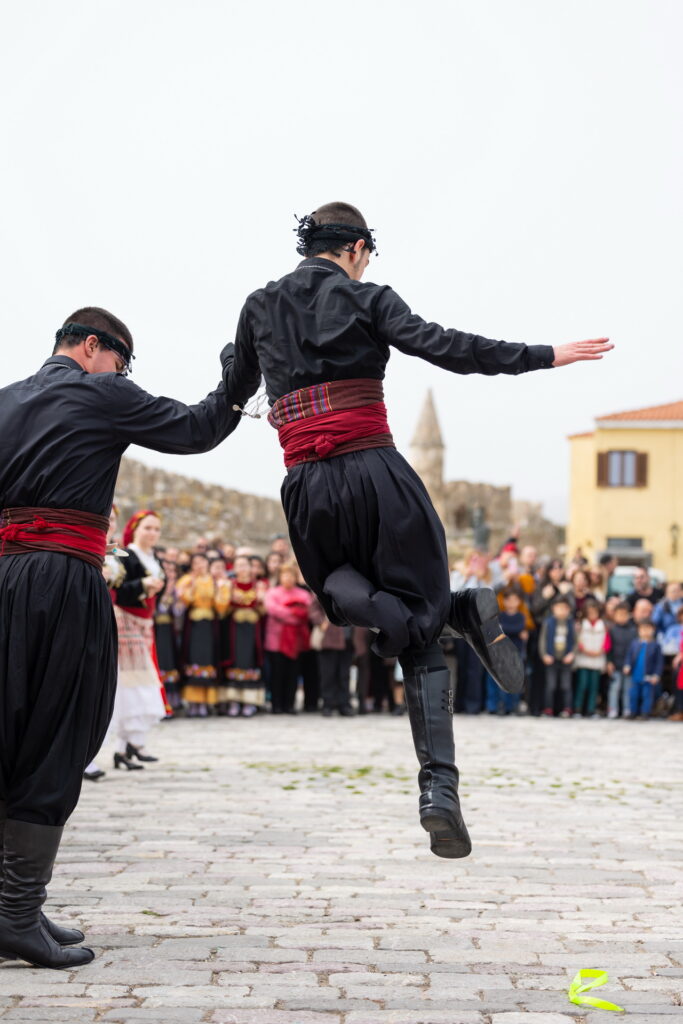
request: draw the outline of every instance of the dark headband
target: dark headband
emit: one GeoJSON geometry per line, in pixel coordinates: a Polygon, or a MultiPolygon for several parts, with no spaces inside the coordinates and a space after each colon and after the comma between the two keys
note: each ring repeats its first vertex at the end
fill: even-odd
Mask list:
{"type": "Polygon", "coordinates": [[[96,336],[99,342],[119,356],[124,361],[126,374],[132,372],[131,362],[135,357],[126,344],[116,337],[102,330],[85,325],[70,322],[66,324],[57,331],[55,337],[56,342],[60,342],[66,335],[82,336],[86,337],[90,335],[96,336]]]}
{"type": "Polygon", "coordinates": [[[329,242],[333,247],[343,243],[355,242],[362,238],[370,252],[376,250],[376,242],[372,233],[373,229],[369,229],[341,223],[323,224],[317,225],[311,214],[300,218],[295,215],[299,227],[292,229],[297,233],[299,240],[296,251],[303,256],[307,256],[312,242],[329,242]]]}

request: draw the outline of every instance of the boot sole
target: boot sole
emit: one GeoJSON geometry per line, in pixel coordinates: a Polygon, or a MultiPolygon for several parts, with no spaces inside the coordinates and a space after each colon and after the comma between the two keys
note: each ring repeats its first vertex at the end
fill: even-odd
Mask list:
{"type": "Polygon", "coordinates": [[[464,634],[464,638],[473,649],[500,689],[507,693],[516,694],[523,690],[525,682],[524,666],[518,651],[510,639],[506,637],[494,643],[495,639],[503,633],[499,620],[500,609],[494,591],[488,588],[471,591],[470,605],[474,629],[464,634]]]}
{"type": "Polygon", "coordinates": [[[437,856],[447,859],[462,859],[470,855],[472,849],[471,842],[455,838],[450,839],[446,836],[440,837],[433,834],[430,844],[431,852],[437,856]]]}
{"type": "Polygon", "coordinates": [[[468,856],[472,849],[471,840],[463,821],[461,828],[454,828],[452,818],[434,811],[425,814],[420,818],[422,827],[430,833],[430,846],[432,853],[440,857],[448,859],[459,859],[468,856]]]}
{"type": "Polygon", "coordinates": [[[89,965],[95,958],[95,953],[91,950],[87,950],[93,954],[89,960],[78,963],[71,962],[60,965],[51,965],[38,963],[27,959],[18,954],[10,954],[0,951],[0,961],[21,961],[27,963],[31,966],[42,969],[59,970],[75,969],[79,967],[89,965]]]}

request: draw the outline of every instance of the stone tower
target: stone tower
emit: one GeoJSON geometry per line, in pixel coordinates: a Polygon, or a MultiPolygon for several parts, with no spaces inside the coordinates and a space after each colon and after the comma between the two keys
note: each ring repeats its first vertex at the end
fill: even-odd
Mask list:
{"type": "Polygon", "coordinates": [[[444,456],[445,448],[435,408],[432,392],[429,388],[410,447],[409,461],[424,483],[439,515],[443,522],[445,513],[444,496],[444,456]]]}

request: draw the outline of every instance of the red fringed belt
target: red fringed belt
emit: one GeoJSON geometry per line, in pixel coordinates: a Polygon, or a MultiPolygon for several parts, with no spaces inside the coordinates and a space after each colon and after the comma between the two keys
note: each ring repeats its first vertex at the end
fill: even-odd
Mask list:
{"type": "Polygon", "coordinates": [[[317,461],[349,452],[378,447],[395,446],[389,429],[381,381],[369,379],[353,379],[327,383],[295,391],[280,398],[273,406],[268,416],[269,423],[277,429],[287,468],[303,462],[317,461]]]}
{"type": "Polygon", "coordinates": [[[38,550],[49,551],[68,554],[81,559],[101,569],[104,561],[109,520],[105,516],[68,509],[34,508],[7,508],[0,513],[0,556],[25,553],[38,550]]]}

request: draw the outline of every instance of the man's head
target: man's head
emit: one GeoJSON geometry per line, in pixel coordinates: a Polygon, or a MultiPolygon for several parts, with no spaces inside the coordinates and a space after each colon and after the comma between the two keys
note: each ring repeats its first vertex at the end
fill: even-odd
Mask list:
{"type": "Polygon", "coordinates": [[[652,589],[648,571],[644,568],[638,568],[634,574],[633,581],[635,592],[647,594],[650,593],[652,589]]]}
{"type": "Polygon", "coordinates": [[[680,601],[683,596],[683,588],[679,582],[670,582],[666,585],[665,594],[665,598],[670,602],[680,601]]]}
{"type": "Polygon", "coordinates": [[[124,323],[106,310],[98,307],[85,307],[76,311],[68,317],[57,332],[52,355],[67,355],[78,363],[86,372],[93,373],[111,372],[124,373],[129,372],[134,348],[133,339],[130,331],[124,323]]]}
{"type": "Polygon", "coordinates": [[[520,566],[523,572],[533,573],[538,558],[537,549],[531,545],[525,545],[521,550],[519,558],[520,566]]]}
{"type": "Polygon", "coordinates": [[[309,215],[300,219],[297,231],[299,242],[296,251],[307,258],[319,256],[338,263],[353,280],[360,280],[368,264],[370,254],[375,248],[375,241],[364,217],[357,208],[347,203],[334,202],[323,205],[309,215]]]}
{"type": "Polygon", "coordinates": [[[618,559],[613,554],[607,553],[603,553],[599,559],[599,567],[604,574],[608,576],[613,574],[618,565],[618,559]]]}
{"type": "Polygon", "coordinates": [[[643,621],[650,619],[653,611],[653,606],[652,602],[645,598],[640,598],[635,603],[633,609],[633,619],[636,624],[638,624],[643,621]]]}

